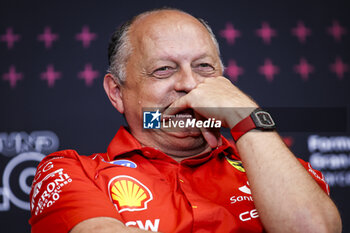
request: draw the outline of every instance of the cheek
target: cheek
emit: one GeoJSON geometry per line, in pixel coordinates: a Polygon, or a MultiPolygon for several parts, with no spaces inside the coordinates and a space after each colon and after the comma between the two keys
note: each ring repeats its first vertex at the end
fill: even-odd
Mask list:
{"type": "Polygon", "coordinates": [[[149,85],[144,85],[141,91],[139,101],[141,101],[141,105],[146,106],[152,107],[159,106],[165,106],[169,104],[174,95],[174,86],[172,80],[156,80],[158,81],[150,82],[149,85]],[[153,106],[149,106],[152,105],[153,103],[153,106]]]}

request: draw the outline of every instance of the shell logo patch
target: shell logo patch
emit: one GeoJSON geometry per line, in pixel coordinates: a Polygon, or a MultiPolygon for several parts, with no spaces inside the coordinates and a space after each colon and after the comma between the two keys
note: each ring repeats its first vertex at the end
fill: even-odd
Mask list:
{"type": "Polygon", "coordinates": [[[226,157],[226,159],[233,167],[242,172],[245,172],[245,170],[243,166],[241,161],[237,160],[232,160],[226,157]]]}
{"type": "Polygon", "coordinates": [[[153,199],[152,194],[148,188],[135,178],[124,175],[120,175],[122,176],[117,176],[111,179],[108,186],[108,189],[111,200],[115,206],[119,213],[125,211],[138,211],[147,209],[147,203],[153,199]]]}

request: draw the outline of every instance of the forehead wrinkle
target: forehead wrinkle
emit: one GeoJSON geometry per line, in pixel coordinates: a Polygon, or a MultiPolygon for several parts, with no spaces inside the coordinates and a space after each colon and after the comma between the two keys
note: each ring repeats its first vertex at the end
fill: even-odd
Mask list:
{"type": "Polygon", "coordinates": [[[181,52],[182,51],[177,48],[179,48],[179,44],[175,41],[173,47],[168,41],[164,40],[169,44],[165,47],[161,46],[156,46],[160,44],[158,42],[154,43],[152,39],[152,43],[154,47],[147,46],[147,48],[143,49],[141,49],[142,55],[142,57],[151,63],[155,62],[164,61],[169,61],[177,63],[181,63],[181,61],[195,61],[201,59],[208,58],[213,61],[215,60],[215,56],[204,50],[197,50],[181,52]],[[151,49],[153,53],[148,53],[151,49]]]}
{"type": "Polygon", "coordinates": [[[167,30],[172,29],[176,36],[176,32],[184,32],[185,30],[191,32],[196,32],[196,34],[200,34],[204,33],[211,42],[211,37],[209,33],[202,23],[192,16],[188,14],[183,12],[179,12],[175,10],[159,10],[161,11],[153,12],[144,16],[142,16],[134,21],[130,28],[130,35],[140,34],[141,37],[147,34],[156,39],[162,36],[162,29],[167,30]],[[192,30],[195,28],[197,30],[192,30]]]}
{"type": "Polygon", "coordinates": [[[206,46],[200,46],[207,44],[211,42],[211,38],[203,38],[203,34],[195,30],[191,30],[192,27],[177,25],[178,27],[169,29],[165,32],[160,29],[154,29],[149,31],[142,36],[137,39],[139,46],[143,48],[143,50],[153,50],[152,52],[160,53],[161,56],[167,56],[171,57],[183,48],[186,47],[193,48],[194,52],[195,50],[199,54],[194,56],[203,57],[210,54],[206,50],[206,46]],[[193,45],[193,40],[197,40],[195,42],[193,45]]]}
{"type": "MultiPolygon", "coordinates": [[[[142,57],[142,59],[154,59],[147,57],[151,54],[154,55],[158,54],[161,59],[189,59],[189,57],[185,55],[181,58],[181,54],[178,54],[177,48],[188,45],[199,44],[199,43],[210,44],[211,49],[214,49],[216,56],[216,48],[207,29],[195,18],[182,12],[170,11],[161,11],[159,12],[155,12],[136,20],[130,28],[130,41],[134,49],[137,50],[138,55],[142,57]],[[159,46],[164,42],[167,46],[159,46]],[[192,38],[197,39],[194,42],[192,38]],[[148,52],[153,49],[152,53],[148,52]]],[[[208,55],[211,52],[205,51],[199,51],[199,54],[192,54],[197,57],[208,55]]],[[[208,56],[215,61],[214,53],[213,56],[208,56]]]]}

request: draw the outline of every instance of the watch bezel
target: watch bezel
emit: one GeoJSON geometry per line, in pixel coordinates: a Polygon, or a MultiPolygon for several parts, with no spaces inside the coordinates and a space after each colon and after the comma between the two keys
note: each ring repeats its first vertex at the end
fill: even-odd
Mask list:
{"type": "Polygon", "coordinates": [[[270,130],[272,130],[276,128],[276,125],[270,114],[266,111],[261,109],[257,109],[252,112],[251,117],[254,122],[255,126],[259,129],[270,130]],[[262,113],[270,119],[268,120],[272,123],[271,124],[267,124],[261,121],[259,114],[260,114],[262,113]]]}

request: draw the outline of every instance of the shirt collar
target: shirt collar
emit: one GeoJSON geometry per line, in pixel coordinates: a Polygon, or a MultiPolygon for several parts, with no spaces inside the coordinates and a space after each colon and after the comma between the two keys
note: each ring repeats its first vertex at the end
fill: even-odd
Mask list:
{"type": "Polygon", "coordinates": [[[140,150],[142,147],[140,143],[129,133],[125,127],[121,126],[109,145],[107,149],[107,154],[109,159],[112,160],[117,156],[120,155],[136,150],[140,150]]]}
{"type": "MultiPolygon", "coordinates": [[[[131,135],[125,127],[121,126],[109,145],[107,149],[107,154],[108,160],[114,160],[115,157],[126,154],[126,153],[139,150],[141,152],[143,148],[142,145],[138,142],[136,138],[131,135]]],[[[226,155],[234,158],[239,159],[237,150],[234,144],[230,143],[227,139],[221,136],[222,140],[222,145],[216,149],[209,153],[210,155],[214,153],[218,154],[222,152],[226,155]]],[[[199,155],[189,159],[201,158],[203,156],[199,155]]]]}

